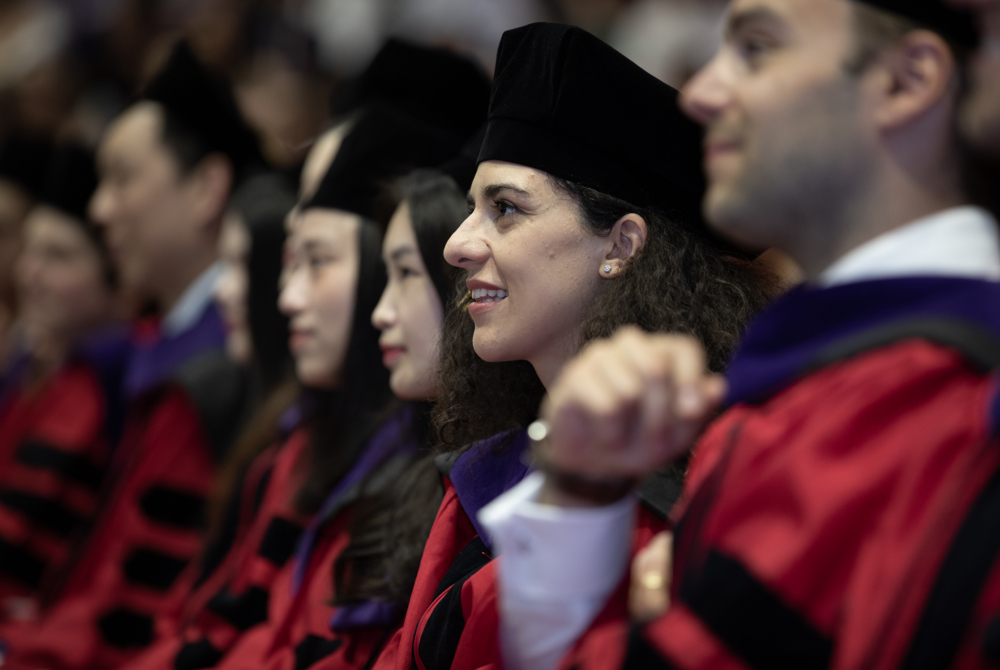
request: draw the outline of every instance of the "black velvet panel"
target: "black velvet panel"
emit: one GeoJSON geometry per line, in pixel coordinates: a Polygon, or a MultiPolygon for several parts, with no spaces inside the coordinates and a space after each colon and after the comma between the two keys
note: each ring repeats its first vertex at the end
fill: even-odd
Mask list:
{"type": "Polygon", "coordinates": [[[86,459],[78,455],[65,452],[57,447],[37,441],[26,441],[18,447],[15,457],[20,464],[35,469],[51,471],[59,475],[95,490],[99,488],[103,478],[103,470],[95,466],[86,459]]]}
{"type": "Polygon", "coordinates": [[[200,530],[205,527],[205,499],[199,495],[185,491],[168,487],[155,486],[147,490],[143,495],[140,501],[140,507],[146,517],[153,521],[165,525],[183,529],[200,530]]]}
{"type": "Polygon", "coordinates": [[[680,598],[719,640],[752,668],[795,668],[799,670],[822,670],[829,666],[833,651],[832,640],[753,575],[738,561],[715,550],[711,550],[697,577],[686,576],[680,587],[680,598]]]}

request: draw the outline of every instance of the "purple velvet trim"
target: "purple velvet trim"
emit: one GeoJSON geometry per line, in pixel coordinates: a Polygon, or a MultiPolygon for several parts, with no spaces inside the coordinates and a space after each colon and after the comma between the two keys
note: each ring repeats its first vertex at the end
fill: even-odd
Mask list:
{"type": "Polygon", "coordinates": [[[398,609],[395,603],[379,601],[367,601],[359,604],[338,607],[332,615],[329,622],[330,629],[335,632],[340,632],[356,628],[381,626],[386,627],[396,622],[398,615],[398,609]]]}
{"type": "Polygon", "coordinates": [[[307,418],[313,404],[311,397],[304,393],[290,406],[284,411],[279,419],[278,428],[281,435],[286,437],[299,428],[307,418]]]}
{"type": "Polygon", "coordinates": [[[787,387],[807,373],[810,365],[827,347],[877,326],[904,319],[943,317],[969,322],[1000,336],[1000,284],[960,278],[915,277],[864,282],[825,289],[800,287],[781,298],[752,324],[728,370],[729,392],[726,404],[762,401],[787,387]]]}
{"type": "Polygon", "coordinates": [[[134,348],[128,328],[123,325],[117,325],[99,331],[87,336],[78,343],[73,357],[89,365],[99,380],[105,400],[104,430],[112,449],[116,449],[121,434],[126,412],[123,383],[134,348]]]}
{"type": "Polygon", "coordinates": [[[530,469],[522,461],[522,456],[530,444],[527,434],[523,429],[499,434],[475,444],[458,458],[452,468],[450,476],[460,502],[484,544],[492,550],[490,539],[478,518],[478,512],[489,503],[522,481],[530,469]],[[510,438],[513,432],[513,440],[509,447],[501,454],[494,453],[495,446],[502,440],[510,438]]]}
{"type": "Polygon", "coordinates": [[[167,337],[161,337],[151,342],[139,342],[135,344],[125,379],[125,389],[127,397],[133,398],[165,382],[186,362],[204,353],[223,348],[226,338],[226,330],[214,302],[210,303],[194,326],[179,334],[167,337]]]}
{"type": "Polygon", "coordinates": [[[31,357],[27,352],[21,351],[11,356],[7,369],[0,378],[0,412],[4,411],[9,404],[17,397],[30,368],[31,357]]]}
{"type": "Polygon", "coordinates": [[[370,441],[354,465],[340,481],[330,494],[299,540],[295,556],[295,571],[292,586],[293,594],[297,593],[302,583],[316,540],[330,513],[338,507],[344,495],[378,467],[392,457],[417,450],[418,444],[410,433],[412,409],[408,404],[382,425],[370,441]]]}

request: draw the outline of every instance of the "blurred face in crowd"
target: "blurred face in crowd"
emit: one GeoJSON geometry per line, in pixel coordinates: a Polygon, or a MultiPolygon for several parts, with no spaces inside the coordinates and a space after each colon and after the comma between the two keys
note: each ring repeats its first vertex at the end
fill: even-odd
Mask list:
{"type": "Polygon", "coordinates": [[[196,245],[204,244],[205,230],[217,220],[224,208],[229,184],[221,184],[223,170],[216,161],[207,159],[191,173],[183,173],[175,156],[163,140],[163,110],[155,103],[143,102],[132,106],[111,125],[100,146],[98,154],[99,186],[91,202],[91,217],[106,229],[106,238],[124,286],[144,298],[164,298],[165,287],[180,282],[186,285],[191,277],[178,277],[179,273],[188,269],[196,245]]]}
{"type": "Polygon", "coordinates": [[[295,360],[298,379],[304,386],[316,388],[334,388],[338,382],[350,340],[360,264],[359,245],[360,218],[356,215],[336,210],[311,208],[302,213],[301,220],[287,242],[285,274],[278,307],[290,320],[290,350],[295,360]]]}
{"type": "Polygon", "coordinates": [[[107,282],[104,264],[98,249],[79,224],[60,211],[46,206],[37,206],[30,213],[25,223],[23,250],[16,263],[15,270],[22,318],[29,336],[68,342],[107,321],[114,314],[115,294],[107,282]]]}
{"type": "Polygon", "coordinates": [[[532,362],[544,384],[577,349],[578,331],[603,281],[600,272],[607,259],[611,244],[608,238],[595,235],[585,228],[576,201],[556,187],[546,173],[527,167],[499,161],[481,162],[470,192],[470,214],[445,246],[446,261],[469,272],[467,284],[472,300],[467,310],[475,324],[473,344],[478,357],[491,362],[525,360],[532,362]]]}
{"type": "Polygon", "coordinates": [[[249,280],[248,265],[251,246],[251,237],[242,219],[236,212],[230,211],[224,221],[219,242],[219,254],[222,267],[222,273],[217,284],[215,297],[227,329],[227,352],[230,358],[238,363],[249,364],[253,355],[252,339],[249,327],[247,309],[249,294],[249,280]]]}
{"type": "Polygon", "coordinates": [[[22,229],[24,219],[30,207],[30,203],[27,197],[19,187],[0,178],[0,301],[7,299],[13,288],[11,272],[22,244],[22,229]]]}
{"type": "Polygon", "coordinates": [[[387,285],[372,316],[372,323],[382,333],[379,342],[383,352],[383,362],[391,372],[390,385],[395,395],[406,400],[425,400],[435,396],[438,386],[436,367],[443,315],[443,307],[436,288],[428,273],[419,249],[418,241],[412,224],[409,205],[404,202],[397,209],[390,221],[383,243],[383,257],[388,273],[387,285]]]}
{"type": "Polygon", "coordinates": [[[841,195],[870,177],[874,131],[866,125],[862,105],[862,78],[847,71],[854,42],[852,4],[843,0],[735,0],[730,5],[724,45],[714,58],[684,89],[681,103],[688,114],[706,127],[705,166],[709,179],[705,213],[718,231],[738,241],[761,249],[774,246],[791,251],[801,247],[804,238],[816,233],[807,225],[814,213],[839,206],[841,195]]]}
{"type": "Polygon", "coordinates": [[[962,129],[967,139],[978,148],[1000,158],[1000,0],[951,0],[952,4],[970,9],[977,14],[981,30],[982,41],[972,69],[972,85],[962,111],[962,129]]]}

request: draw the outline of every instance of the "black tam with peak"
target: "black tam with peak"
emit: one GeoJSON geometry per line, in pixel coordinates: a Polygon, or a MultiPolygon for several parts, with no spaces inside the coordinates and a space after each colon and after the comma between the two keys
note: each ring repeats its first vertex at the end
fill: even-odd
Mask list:
{"type": "Polygon", "coordinates": [[[163,106],[171,120],[197,139],[206,153],[222,153],[231,160],[238,181],[265,164],[260,152],[258,139],[242,117],[230,88],[225,81],[209,72],[196,57],[187,42],[178,43],[166,65],[147,86],[142,95],[143,99],[158,103],[163,106]]]}
{"type": "Polygon", "coordinates": [[[582,29],[556,24],[537,23],[505,32],[500,42],[486,134],[478,161],[498,160],[534,168],[625,201],[637,207],[655,207],[665,211],[699,211],[705,186],[702,168],[702,131],[679,111],[677,91],[651,75],[611,47],[582,29]]]}
{"type": "Polygon", "coordinates": [[[416,45],[394,38],[388,40],[367,68],[358,76],[342,85],[333,101],[334,116],[343,116],[374,102],[382,102],[398,108],[423,123],[442,128],[464,139],[473,135],[485,121],[490,95],[490,82],[482,67],[475,61],[444,49],[416,45]]]}
{"type": "Polygon", "coordinates": [[[924,27],[937,33],[956,44],[975,49],[979,40],[978,32],[974,17],[969,12],[959,8],[950,6],[943,0],[854,0],[856,1],[906,18],[924,27]]]}
{"type": "Polygon", "coordinates": [[[313,198],[303,208],[319,208],[345,210],[369,219],[377,217],[376,207],[382,187],[393,179],[418,168],[435,167],[455,156],[461,148],[461,140],[439,129],[424,124],[396,109],[386,105],[374,105],[367,108],[344,139],[332,164],[323,178],[313,198]]]}
{"type": "Polygon", "coordinates": [[[47,169],[45,182],[39,194],[39,202],[55,208],[84,223],[89,222],[88,209],[89,202],[98,185],[94,154],[85,147],[73,144],[55,147],[47,169]]]}

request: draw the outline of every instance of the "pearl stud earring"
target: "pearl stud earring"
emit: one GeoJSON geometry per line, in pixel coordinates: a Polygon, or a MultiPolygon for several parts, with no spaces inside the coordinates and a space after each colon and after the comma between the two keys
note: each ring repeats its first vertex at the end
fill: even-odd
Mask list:
{"type": "Polygon", "coordinates": [[[604,268],[603,268],[606,273],[610,273],[611,269],[612,269],[610,265],[605,265],[604,268]]]}

